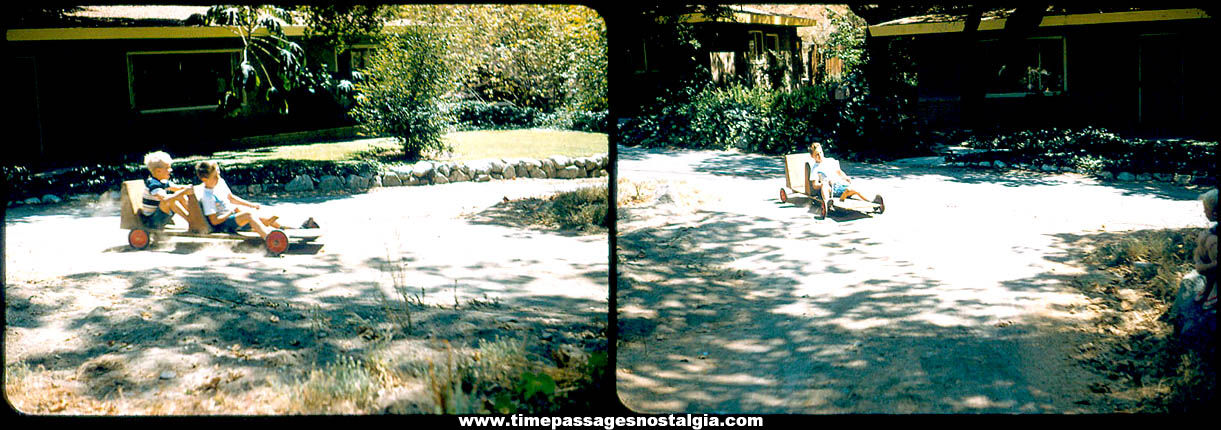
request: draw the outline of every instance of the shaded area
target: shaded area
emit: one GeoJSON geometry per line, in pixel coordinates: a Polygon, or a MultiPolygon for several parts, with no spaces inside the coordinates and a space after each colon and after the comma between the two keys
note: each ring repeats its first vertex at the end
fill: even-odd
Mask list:
{"type": "MultiPolygon", "coordinates": [[[[886,239],[871,239],[854,230],[825,235],[811,229],[776,229],[777,220],[726,212],[700,211],[669,225],[620,232],[618,392],[625,405],[639,412],[792,413],[1061,413],[1105,410],[1106,400],[1094,397],[1070,356],[1071,319],[1031,315],[1024,309],[1041,306],[1045,294],[1062,294],[1073,275],[1049,271],[1000,281],[996,286],[964,284],[952,273],[962,269],[937,270],[888,254],[886,239]],[[804,244],[809,258],[784,252],[783,242],[804,244]],[[758,269],[742,269],[749,260],[758,269]]],[[[1037,258],[1061,264],[1075,262],[1076,244],[1058,238],[1037,258]]],[[[1032,251],[1015,245],[1014,254],[1032,251]]]]}
{"type": "Polygon", "coordinates": [[[1091,273],[1070,281],[1074,288],[1090,299],[1087,308],[1098,315],[1080,330],[1093,335],[1079,346],[1081,364],[1106,378],[1089,388],[1116,405],[1118,411],[1141,413],[1191,412],[1209,410],[1215,399],[1215,345],[1185,341],[1175,332],[1172,305],[1185,276],[1193,273],[1190,260],[1198,228],[1174,229],[1151,229],[1119,233],[1077,234],[1057,234],[1067,245],[1078,250],[1076,257],[1090,265],[1091,273]],[[1140,266],[1150,261],[1154,264],[1151,271],[1140,266]]]}
{"type": "MultiPolygon", "coordinates": [[[[394,324],[390,314],[402,310],[402,302],[379,280],[353,280],[341,286],[343,293],[336,295],[333,287],[318,291],[303,289],[315,278],[345,266],[338,255],[322,255],[292,271],[269,270],[261,261],[230,262],[242,275],[206,268],[173,268],[150,272],[121,270],[98,273],[78,273],[39,286],[18,281],[8,287],[7,327],[25,329],[7,348],[41,328],[72,333],[71,342],[45,353],[19,354],[24,364],[77,374],[92,396],[102,399],[122,391],[129,397],[145,395],[170,386],[192,385],[197,378],[185,377],[196,372],[210,372],[209,367],[244,371],[247,377],[242,384],[232,384],[226,389],[238,392],[264,386],[262,374],[288,384],[315,366],[321,366],[345,356],[364,356],[395,341],[397,345],[427,342],[434,351],[442,351],[442,338],[458,348],[473,348],[481,341],[505,337],[536,339],[551,331],[564,334],[548,338],[550,343],[531,342],[532,352],[543,357],[560,344],[573,344],[585,351],[605,349],[606,302],[559,295],[540,295],[503,289],[459,284],[460,296],[450,296],[447,288],[430,288],[423,303],[412,304],[413,329],[394,324]],[[76,291],[93,289],[101,279],[111,284],[106,290],[120,292],[114,299],[91,308],[76,291]],[[169,368],[183,376],[174,381],[159,380],[156,373],[169,368]],[[39,290],[54,287],[54,302],[48,304],[48,294],[39,290]],[[489,300],[487,294],[501,297],[489,300]]],[[[606,268],[572,266],[572,275],[605,283],[606,268]]],[[[485,280],[511,288],[537,279],[530,276],[511,276],[507,270],[504,278],[485,280]]],[[[427,367],[429,355],[417,352],[399,365],[427,367]]],[[[417,267],[412,271],[441,272],[441,267],[417,267]]],[[[383,261],[369,260],[365,267],[381,265],[383,261]]]]}

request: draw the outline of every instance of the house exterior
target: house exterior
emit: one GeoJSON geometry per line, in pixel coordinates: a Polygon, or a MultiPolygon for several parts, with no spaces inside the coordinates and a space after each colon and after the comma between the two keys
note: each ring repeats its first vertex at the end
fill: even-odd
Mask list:
{"type": "MultiPolygon", "coordinates": [[[[803,65],[801,38],[797,34],[797,27],[817,25],[817,21],[813,19],[739,6],[730,6],[725,16],[711,16],[701,13],[689,13],[674,18],[674,23],[690,24],[699,47],[696,51],[694,61],[696,65],[706,67],[714,82],[725,84],[735,81],[781,89],[790,89],[802,85],[803,79],[808,80],[808,71],[803,65]]],[[[655,36],[644,31],[636,31],[623,38],[624,59],[627,66],[625,84],[637,88],[665,88],[679,72],[676,68],[691,66],[684,63],[685,58],[676,58],[684,55],[657,43],[655,36]]],[[[648,97],[649,91],[634,91],[616,96],[616,100],[628,106],[637,106],[652,101],[648,97]]]]}
{"type": "MultiPolygon", "coordinates": [[[[221,96],[229,88],[236,65],[240,63],[241,40],[226,27],[192,25],[193,15],[206,13],[207,7],[177,6],[100,6],[78,11],[77,22],[88,22],[88,26],[7,29],[5,57],[17,85],[10,101],[18,113],[7,118],[14,137],[5,156],[6,162],[29,162],[50,157],[82,159],[161,148],[169,149],[221,144],[240,137],[313,127],[324,128],[346,125],[334,108],[305,103],[290,117],[255,111],[234,119],[220,110],[221,96]]],[[[326,64],[329,71],[342,78],[372,45],[343,51],[305,46],[307,62],[316,65],[326,64]]],[[[284,28],[288,38],[302,40],[305,29],[299,25],[284,28]]]]}
{"type": "Polygon", "coordinates": [[[1208,67],[1215,51],[1215,20],[1201,9],[1169,9],[1045,15],[1033,30],[1016,41],[1005,28],[1007,15],[1003,12],[985,14],[975,35],[963,35],[964,17],[933,16],[913,17],[870,26],[868,44],[899,42],[907,43],[916,72],[920,115],[932,125],[968,127],[1101,126],[1128,133],[1156,136],[1216,135],[1218,80],[1208,67]]]}

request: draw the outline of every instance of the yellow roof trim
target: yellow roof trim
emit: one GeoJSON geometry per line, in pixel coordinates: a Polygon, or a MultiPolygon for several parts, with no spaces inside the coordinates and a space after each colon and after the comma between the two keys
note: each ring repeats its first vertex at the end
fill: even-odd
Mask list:
{"type": "MultiPolygon", "coordinates": [[[[1171,10],[1138,11],[1044,16],[1039,27],[1048,27],[1135,22],[1146,22],[1203,19],[1211,18],[1206,12],[1200,9],[1175,9],[1171,10]]],[[[877,37],[962,32],[965,25],[964,20],[938,23],[880,24],[869,27],[870,35],[877,37]]],[[[981,20],[979,31],[1004,29],[1006,18],[981,20]]]]}
{"type": "Polygon", "coordinates": [[[792,26],[797,27],[818,25],[818,21],[813,19],[789,16],[768,15],[745,12],[733,12],[728,19],[722,18],[711,18],[702,13],[687,14],[680,17],[678,21],[688,23],[717,22],[733,22],[747,24],[760,24],[782,26],[792,26]]]}
{"type": "MultiPolygon", "coordinates": [[[[11,29],[6,32],[6,40],[11,41],[53,41],[76,40],[109,40],[132,39],[195,39],[218,38],[233,38],[238,37],[235,33],[224,27],[112,27],[110,28],[54,28],[32,29],[11,29]]],[[[305,26],[284,26],[284,33],[289,36],[304,36],[305,26]]],[[[255,35],[267,35],[266,30],[261,30],[255,35]]]]}

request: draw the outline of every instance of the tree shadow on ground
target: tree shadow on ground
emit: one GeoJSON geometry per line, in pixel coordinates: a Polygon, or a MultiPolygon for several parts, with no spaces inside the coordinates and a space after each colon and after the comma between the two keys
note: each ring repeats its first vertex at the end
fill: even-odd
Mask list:
{"type": "MultiPolygon", "coordinates": [[[[460,263],[461,268],[490,270],[503,276],[476,282],[461,279],[455,303],[449,300],[448,285],[431,286],[424,301],[407,301],[392,288],[392,278],[383,259],[370,259],[354,267],[339,256],[325,254],[294,261],[293,270],[277,270],[262,259],[225,261],[225,271],[209,267],[168,267],[148,271],[124,269],[73,274],[39,284],[7,285],[7,326],[22,331],[7,341],[10,352],[35,333],[60,327],[71,334],[70,341],[42,352],[19,354],[22,364],[78,376],[89,396],[104,401],[120,391],[130,398],[147,397],[160,390],[190,390],[215,372],[237,371],[244,375],[239,381],[224,384],[224,391],[238,394],[268,385],[267,378],[290,386],[305,377],[308,371],[347,356],[362,357],[377,351],[392,351],[399,357],[394,364],[404,369],[426,369],[431,359],[447,347],[443,340],[457,349],[478,347],[479,342],[507,338],[525,339],[531,354],[550,361],[550,350],[569,343],[585,351],[605,350],[607,301],[527,290],[524,286],[543,278],[520,270],[540,261],[460,263]],[[341,286],[312,288],[338,272],[352,274],[341,286]],[[168,369],[179,375],[168,380],[157,377],[168,369]],[[403,323],[410,310],[411,328],[403,323]]],[[[570,262],[562,269],[576,277],[606,283],[607,268],[570,262]]],[[[435,265],[408,268],[409,273],[434,273],[442,275],[454,267],[435,265]]]]}
{"type": "MultiPolygon", "coordinates": [[[[1188,263],[1176,268],[1157,267],[1158,271],[1146,273],[1109,270],[1106,262],[1088,258],[1089,253],[1097,247],[1139,237],[1164,237],[1161,232],[1169,232],[1173,235],[1192,238],[1201,228],[1174,228],[1080,234],[1066,233],[1053,235],[1064,244],[1065,253],[1047,258],[1088,262],[1088,274],[1065,280],[1079,293],[1089,298],[1099,313],[1085,325],[1081,353],[1074,359],[1101,377],[1090,388],[1101,401],[1114,406],[1116,411],[1141,413],[1190,412],[1209,410],[1215,397],[1215,370],[1208,364],[1215,353],[1215,346],[1184,344],[1175,336],[1169,310],[1180,281],[1193,271],[1188,263]],[[1164,271],[1169,274],[1170,291],[1158,291],[1154,284],[1164,271]],[[1186,359],[1193,355],[1197,361],[1193,363],[1186,359]]],[[[1115,264],[1117,269],[1131,262],[1115,264]]],[[[1064,309],[1073,313],[1080,309],[1064,309]]]]}
{"type": "MultiPolygon", "coordinates": [[[[998,282],[998,288],[985,291],[914,262],[887,258],[884,244],[860,238],[846,240],[808,230],[794,231],[767,227],[769,220],[729,213],[702,212],[690,222],[619,232],[618,349],[619,394],[624,404],[638,412],[777,413],[1055,413],[1099,411],[1084,388],[1087,381],[1062,381],[1061,369],[1032,368],[1027,364],[1070,360],[1061,340],[1075,320],[1056,317],[1023,317],[1023,307],[1040,303],[1042,294],[1065,292],[1073,276],[1048,271],[998,282]],[[774,252],[775,246],[742,246],[749,242],[777,241],[811,243],[809,258],[774,252]],[[880,264],[889,266],[889,276],[879,277],[857,269],[880,264]],[[732,263],[744,260],[758,262],[752,270],[732,263]]],[[[1070,264],[1078,243],[1060,239],[1043,258],[1070,264]]]]}

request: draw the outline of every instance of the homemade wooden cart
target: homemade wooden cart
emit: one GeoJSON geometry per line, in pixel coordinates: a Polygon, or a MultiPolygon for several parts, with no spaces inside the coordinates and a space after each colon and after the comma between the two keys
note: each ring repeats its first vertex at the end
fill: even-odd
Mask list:
{"type": "MultiPolygon", "coordinates": [[[[805,196],[812,203],[818,203],[820,208],[822,197],[819,190],[811,181],[812,167],[817,164],[809,153],[798,153],[782,156],[785,167],[785,186],[780,189],[780,201],[788,203],[790,199],[789,192],[805,196]]],[[[834,196],[826,201],[827,212],[820,215],[824,218],[838,208],[848,209],[860,212],[871,212],[881,214],[884,210],[884,206],[871,202],[854,199],[839,200],[834,196]]]]}
{"type": "MultiPolygon", "coordinates": [[[[196,196],[202,194],[202,185],[196,185],[189,191],[186,207],[188,211],[187,227],[171,224],[159,229],[152,229],[145,226],[139,216],[140,205],[135,202],[140,202],[145,191],[144,180],[131,180],[121,183],[121,229],[129,230],[128,241],[130,246],[137,249],[145,249],[155,240],[176,236],[214,239],[237,240],[260,240],[258,234],[252,231],[245,231],[234,234],[214,232],[212,226],[204,217],[202,207],[196,196]]],[[[311,242],[322,236],[321,229],[271,229],[263,241],[266,249],[271,255],[279,255],[288,250],[290,244],[311,242]]]]}

